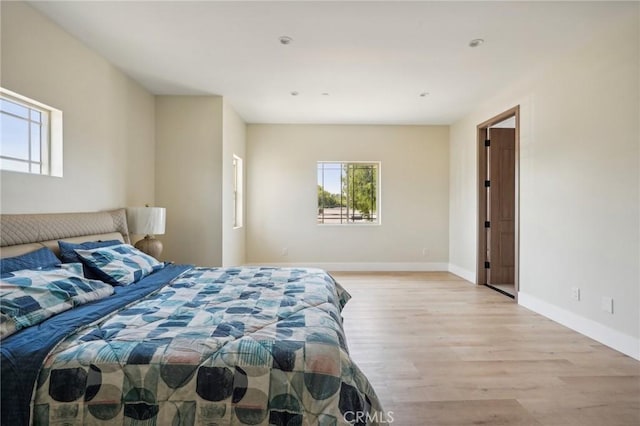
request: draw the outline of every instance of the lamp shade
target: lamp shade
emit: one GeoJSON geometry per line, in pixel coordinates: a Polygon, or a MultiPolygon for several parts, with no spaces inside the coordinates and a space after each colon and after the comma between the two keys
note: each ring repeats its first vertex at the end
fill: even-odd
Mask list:
{"type": "Polygon", "coordinates": [[[135,234],[159,235],[165,233],[166,209],[159,207],[134,207],[130,208],[127,208],[127,216],[129,229],[130,233],[135,234]]]}

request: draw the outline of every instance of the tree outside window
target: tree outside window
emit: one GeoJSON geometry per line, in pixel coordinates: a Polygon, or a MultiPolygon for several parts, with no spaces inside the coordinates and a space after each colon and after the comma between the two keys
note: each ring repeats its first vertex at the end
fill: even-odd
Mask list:
{"type": "Polygon", "coordinates": [[[318,180],[317,184],[318,196],[318,210],[317,223],[322,224],[379,224],[379,184],[380,162],[318,162],[318,180]]]}

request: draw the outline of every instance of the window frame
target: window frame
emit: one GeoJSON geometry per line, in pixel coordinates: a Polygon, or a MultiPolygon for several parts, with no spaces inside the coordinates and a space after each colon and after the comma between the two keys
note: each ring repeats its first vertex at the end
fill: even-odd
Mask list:
{"type": "Polygon", "coordinates": [[[28,164],[28,171],[10,169],[0,167],[1,172],[22,173],[34,175],[61,177],[63,172],[62,157],[62,111],[4,88],[0,87],[0,99],[28,110],[27,118],[1,109],[0,114],[26,121],[28,129],[28,155],[27,159],[0,154],[0,160],[5,160],[28,164]],[[35,160],[34,151],[33,125],[39,125],[40,131],[39,145],[40,154],[40,160],[35,160]],[[40,113],[40,122],[35,121],[32,117],[33,111],[40,113]],[[40,170],[34,170],[34,166],[39,166],[40,170]]]}
{"type": "Polygon", "coordinates": [[[243,227],[244,223],[244,197],[243,193],[244,179],[244,160],[239,156],[233,153],[233,161],[232,165],[233,175],[233,186],[232,190],[233,196],[233,229],[239,229],[243,227]]]}
{"type": "MultiPolygon", "coordinates": [[[[324,227],[339,226],[339,227],[348,226],[362,227],[371,226],[382,226],[382,161],[371,161],[359,160],[355,161],[341,160],[332,161],[326,160],[321,160],[316,162],[316,187],[320,185],[318,177],[319,171],[319,166],[322,164],[340,164],[341,166],[353,164],[363,164],[374,165],[376,168],[377,177],[376,182],[376,221],[357,222],[349,219],[347,213],[347,221],[339,223],[324,223],[319,221],[319,212],[320,206],[316,204],[316,225],[324,227]]],[[[342,184],[342,177],[341,179],[341,186],[342,184]]]]}

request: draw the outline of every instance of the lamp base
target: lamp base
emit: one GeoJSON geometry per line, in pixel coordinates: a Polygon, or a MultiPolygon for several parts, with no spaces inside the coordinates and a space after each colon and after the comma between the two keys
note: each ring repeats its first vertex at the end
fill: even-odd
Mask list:
{"type": "Polygon", "coordinates": [[[143,239],[139,241],[135,244],[135,248],[157,259],[158,259],[163,249],[163,245],[162,242],[151,235],[146,235],[143,239]]]}

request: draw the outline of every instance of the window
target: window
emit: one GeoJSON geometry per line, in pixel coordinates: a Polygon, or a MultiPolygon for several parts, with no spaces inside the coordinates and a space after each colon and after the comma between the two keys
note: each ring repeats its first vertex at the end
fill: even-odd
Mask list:
{"type": "Polygon", "coordinates": [[[233,196],[234,200],[233,207],[234,205],[233,216],[233,229],[243,227],[243,159],[235,155],[233,157],[233,196]]]}
{"type": "Polygon", "coordinates": [[[56,176],[62,176],[62,112],[33,100],[4,89],[0,88],[0,169],[9,171],[56,176]]]}
{"type": "Polygon", "coordinates": [[[380,207],[380,162],[318,162],[317,167],[318,210],[317,223],[322,224],[380,224],[380,207]]]}

